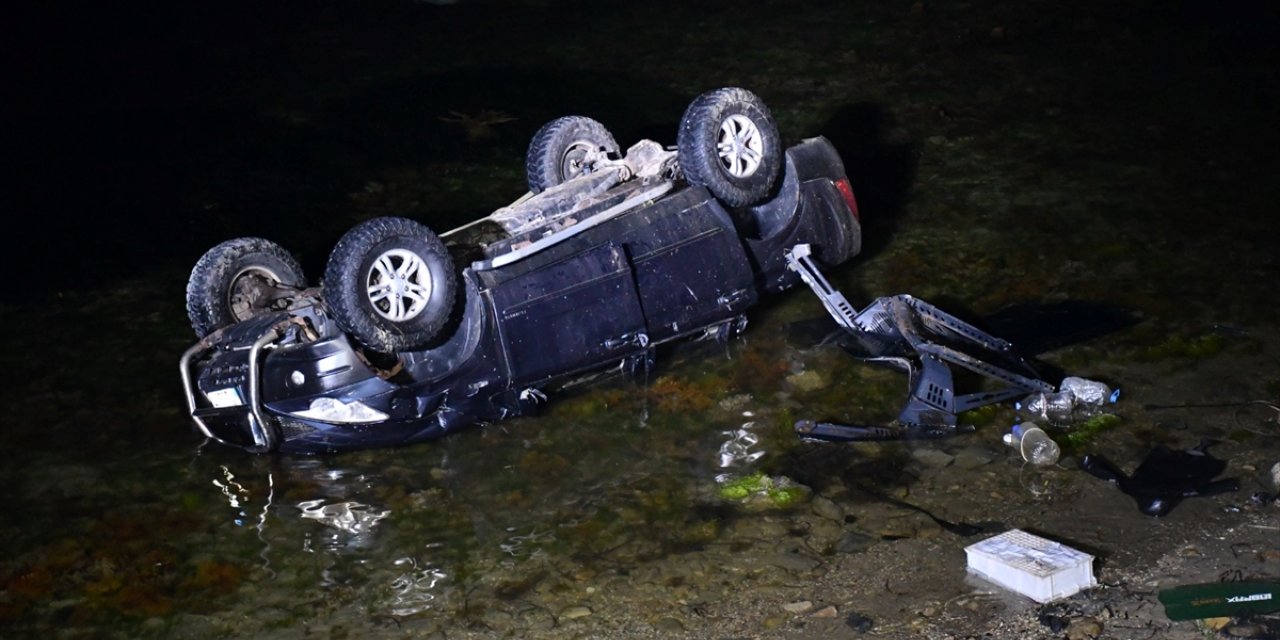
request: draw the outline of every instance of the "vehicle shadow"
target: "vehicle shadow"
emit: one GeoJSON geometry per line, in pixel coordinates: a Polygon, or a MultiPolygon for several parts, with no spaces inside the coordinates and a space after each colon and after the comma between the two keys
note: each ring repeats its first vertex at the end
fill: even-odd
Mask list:
{"type": "Polygon", "coordinates": [[[916,172],[919,149],[915,144],[893,142],[887,139],[887,133],[892,126],[892,115],[877,103],[855,103],[839,108],[819,130],[834,145],[841,156],[859,207],[863,233],[862,253],[855,259],[864,260],[873,258],[889,245],[900,221],[916,172]]]}

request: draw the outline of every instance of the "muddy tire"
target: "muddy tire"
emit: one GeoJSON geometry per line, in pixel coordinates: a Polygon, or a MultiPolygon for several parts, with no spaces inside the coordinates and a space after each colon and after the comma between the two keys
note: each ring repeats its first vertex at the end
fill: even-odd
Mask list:
{"type": "Polygon", "coordinates": [[[431,345],[449,319],[457,288],[457,275],[447,249],[435,233],[424,225],[404,218],[383,217],[369,220],[353,228],[342,237],[331,254],[325,270],[322,289],[325,300],[339,326],[367,347],[386,353],[418,349],[431,345]]]}
{"type": "Polygon", "coordinates": [[[592,172],[595,167],[590,155],[594,152],[616,155],[619,151],[619,147],[613,136],[604,125],[590,118],[581,116],[565,116],[545,124],[533,137],[526,158],[526,171],[529,189],[534,193],[539,193],[576,176],[592,172]]]}
{"type": "Polygon", "coordinates": [[[275,243],[261,238],[246,237],[229,240],[210,249],[198,260],[189,277],[186,292],[186,303],[189,320],[197,336],[202,338],[215,330],[268,312],[282,310],[306,286],[303,271],[291,254],[275,243]]]}
{"type": "Polygon", "coordinates": [[[759,203],[770,194],[779,176],[783,159],[783,150],[777,128],[770,111],[759,97],[745,89],[729,87],[705,93],[691,103],[683,115],[677,138],[678,158],[686,180],[692,184],[705,187],[717,198],[731,207],[742,207],[759,203]]]}

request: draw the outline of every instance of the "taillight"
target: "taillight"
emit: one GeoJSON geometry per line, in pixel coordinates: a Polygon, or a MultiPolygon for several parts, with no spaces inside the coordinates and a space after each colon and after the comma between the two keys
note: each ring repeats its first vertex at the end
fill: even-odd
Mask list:
{"type": "Polygon", "coordinates": [[[833,183],[849,207],[855,219],[860,222],[860,215],[857,203],[851,186],[847,178],[841,178],[833,183]]]}

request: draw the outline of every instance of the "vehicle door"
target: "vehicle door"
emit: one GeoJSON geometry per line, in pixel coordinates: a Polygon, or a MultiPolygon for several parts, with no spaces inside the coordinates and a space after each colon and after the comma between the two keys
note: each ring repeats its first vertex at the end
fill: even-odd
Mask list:
{"type": "Polygon", "coordinates": [[[730,216],[704,189],[688,189],[639,214],[643,219],[644,233],[632,235],[628,245],[650,338],[657,341],[696,331],[741,314],[756,301],[757,295],[750,261],[730,216]]]}
{"type": "Polygon", "coordinates": [[[584,251],[572,253],[558,261],[538,266],[503,282],[491,291],[509,370],[515,382],[524,383],[593,367],[642,350],[648,344],[643,317],[632,272],[623,247],[618,242],[606,242],[584,251]]]}

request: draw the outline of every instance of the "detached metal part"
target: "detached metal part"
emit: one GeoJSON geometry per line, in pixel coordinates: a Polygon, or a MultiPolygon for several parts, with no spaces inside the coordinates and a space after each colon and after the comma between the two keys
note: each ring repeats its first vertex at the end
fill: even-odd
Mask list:
{"type": "Polygon", "coordinates": [[[804,437],[827,440],[872,440],[937,437],[956,434],[958,413],[1038,392],[1052,392],[1054,386],[1040,378],[1027,361],[1017,354],[1011,343],[988,334],[926,302],[905,294],[879,298],[859,312],[825,279],[810,256],[810,245],[798,244],[784,252],[787,263],[817,295],[836,322],[850,335],[844,347],[854,356],[867,361],[882,362],[908,372],[910,395],[896,422],[907,430],[884,427],[840,425],[801,419],[794,428],[804,437]],[[957,395],[950,365],[955,365],[1008,385],[1001,389],[957,395]]]}

